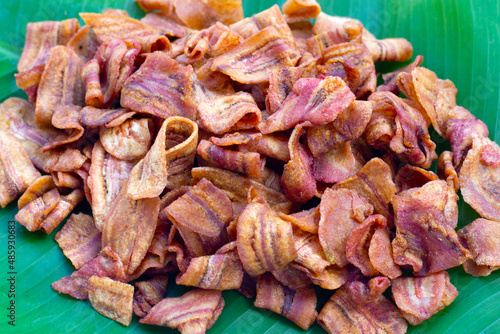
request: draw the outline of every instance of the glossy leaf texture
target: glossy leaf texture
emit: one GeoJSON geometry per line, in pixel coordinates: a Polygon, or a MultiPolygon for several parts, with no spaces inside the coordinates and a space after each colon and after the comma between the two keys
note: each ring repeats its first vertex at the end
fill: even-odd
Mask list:
{"type": "MultiPolygon", "coordinates": [[[[439,77],[451,79],[459,90],[457,102],[488,124],[491,139],[500,142],[500,12],[500,3],[496,0],[473,1],[463,0],[350,0],[318,1],[326,13],[357,18],[377,37],[406,37],[414,46],[414,55],[424,55],[424,66],[436,72],[439,77]]],[[[170,329],[139,324],[135,315],[130,327],[125,327],[95,312],[88,301],[78,301],[53,291],[50,284],[74,270],[54,240],[54,232],[48,236],[41,232],[31,233],[17,223],[15,234],[15,269],[9,268],[7,251],[8,221],[13,220],[17,209],[15,203],[0,211],[0,333],[176,333],[170,329]],[[16,327],[8,326],[7,309],[11,300],[8,296],[11,285],[7,279],[14,274],[15,278],[16,327]]],[[[10,96],[27,97],[15,84],[14,75],[24,42],[26,24],[31,21],[54,20],[77,17],[79,12],[99,12],[106,8],[119,8],[128,10],[134,18],[144,14],[132,0],[88,0],[80,2],[68,0],[2,0],[0,7],[0,103],[10,96]]],[[[459,296],[448,308],[418,326],[409,328],[408,333],[500,333],[500,270],[485,278],[472,278],[460,268],[450,269],[452,283],[458,288],[459,296]]],[[[300,328],[289,321],[269,311],[256,309],[251,301],[234,292],[224,292],[226,307],[209,333],[246,333],[305,333],[300,328]]],[[[245,17],[271,6],[275,1],[243,0],[245,17]]],[[[478,215],[461,200],[459,227],[471,222],[478,215]]],[[[178,296],[189,289],[169,284],[168,296],[178,296]]],[[[318,302],[322,305],[331,295],[319,289],[318,302]]],[[[449,146],[434,132],[433,137],[441,149],[449,146]]],[[[318,325],[314,325],[306,333],[324,333],[318,325]]],[[[394,64],[385,64],[378,69],[388,71],[394,68],[394,64]]],[[[80,205],[75,211],[90,212],[89,207],[80,205]]]]}

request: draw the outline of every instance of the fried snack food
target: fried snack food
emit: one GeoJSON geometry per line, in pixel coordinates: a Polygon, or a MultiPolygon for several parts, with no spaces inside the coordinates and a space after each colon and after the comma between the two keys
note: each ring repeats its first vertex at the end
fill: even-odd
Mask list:
{"type": "Polygon", "coordinates": [[[80,28],[77,19],[29,24],[15,82],[26,92],[29,101],[12,97],[0,104],[0,205],[4,207],[19,197],[16,220],[28,230],[50,234],[69,216],[54,238],[76,270],[52,284],[53,289],[78,299],[87,299],[98,312],[128,327],[135,312],[141,323],[176,328],[182,333],[204,333],[214,324],[224,308],[223,290],[236,290],[255,300],[254,306],[280,314],[306,330],[316,322],[329,333],[406,332],[409,324],[417,325],[452,303],[458,293],[445,270],[462,265],[472,276],[485,276],[500,268],[500,147],[488,137],[487,125],[456,103],[457,88],[451,81],[439,79],[435,73],[422,66],[422,56],[392,72],[383,74],[384,83],[377,87],[376,62],[411,60],[413,49],[409,41],[399,38],[377,39],[357,20],[324,14],[316,0],[287,0],[282,11],[277,5],[244,19],[241,1],[136,0],[147,13],[140,21],[121,10],[108,9],[100,13],[80,13],[86,25],[80,28]],[[482,217],[457,231],[459,192],[482,217]],[[431,126],[450,143],[450,151],[437,152],[429,130],[431,126]],[[88,201],[92,215],[71,213],[81,201],[88,201]],[[175,283],[192,289],[174,298],[168,289],[175,283]],[[320,310],[319,294],[330,297],[320,310]],[[440,153],[436,172],[429,170],[440,153]]]}

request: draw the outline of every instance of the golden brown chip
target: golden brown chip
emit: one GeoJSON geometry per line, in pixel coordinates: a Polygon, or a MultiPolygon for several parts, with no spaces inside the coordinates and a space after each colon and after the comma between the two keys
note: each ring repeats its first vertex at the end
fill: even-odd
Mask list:
{"type": "Polygon", "coordinates": [[[470,251],[473,259],[468,260],[469,264],[464,263],[464,268],[466,271],[474,276],[488,276],[491,272],[500,268],[500,225],[498,222],[480,218],[475,220],[458,231],[458,234],[462,241],[470,251]]]}
{"type": "Polygon", "coordinates": [[[91,276],[88,281],[87,289],[92,307],[101,314],[126,326],[128,326],[132,320],[133,308],[133,299],[134,289],[132,285],[116,281],[113,280],[107,277],[91,276]]]}
{"type": "Polygon", "coordinates": [[[249,191],[252,189],[264,197],[267,203],[273,208],[280,212],[289,213],[292,205],[292,202],[287,199],[284,194],[268,187],[256,181],[246,177],[238,175],[229,171],[223,169],[210,167],[197,167],[192,169],[193,184],[196,183],[203,178],[205,178],[213,183],[217,187],[223,191],[232,202],[246,203],[249,191]]]}
{"type": "Polygon", "coordinates": [[[127,274],[132,274],[141,263],[145,256],[152,241],[157,224],[160,201],[158,197],[135,200],[128,196],[126,182],[111,206],[102,227],[102,248],[108,246],[120,256],[127,274]]]}
{"type": "Polygon", "coordinates": [[[121,160],[125,160],[129,161],[138,160],[144,157],[148,151],[152,140],[151,135],[153,123],[150,119],[144,118],[139,119],[128,119],[118,126],[106,128],[101,128],[100,133],[100,141],[105,150],[116,158],[121,160]]]}
{"type": "Polygon", "coordinates": [[[131,172],[130,179],[128,185],[128,193],[132,199],[149,198],[155,197],[160,195],[166,187],[173,189],[180,186],[189,184],[190,178],[190,171],[192,167],[196,153],[196,147],[198,139],[198,127],[196,123],[184,117],[170,117],[164,121],[160,129],[153,145],[144,158],[135,165],[131,172]]]}
{"type": "Polygon", "coordinates": [[[287,0],[282,7],[283,13],[288,23],[295,22],[308,19],[312,19],[316,17],[321,12],[321,8],[316,0],[287,0]]]}
{"type": "Polygon", "coordinates": [[[34,200],[56,187],[53,177],[49,175],[45,175],[40,177],[33,181],[23,194],[18,201],[18,209],[21,209],[34,200]]]}
{"type": "Polygon", "coordinates": [[[176,279],[176,283],[181,285],[192,286],[205,289],[222,290],[228,290],[240,288],[243,278],[243,269],[237,253],[235,250],[225,254],[217,254],[209,256],[196,257],[191,260],[185,272],[179,274],[176,279]]]}
{"type": "MultiPolygon", "coordinates": [[[[158,36],[155,30],[147,24],[130,17],[92,13],[80,13],[80,16],[86,24],[90,26],[92,30],[96,35],[101,43],[114,39],[123,39],[130,38],[136,40],[141,46],[141,50],[144,52],[151,52],[151,45],[155,43],[158,36]]],[[[165,39],[168,44],[167,49],[167,52],[170,48],[169,42],[165,39]]]]}
{"type": "Polygon", "coordinates": [[[281,180],[285,196],[290,200],[294,202],[304,203],[311,199],[315,196],[317,188],[315,179],[313,173],[313,160],[312,155],[307,147],[301,144],[299,141],[301,137],[305,132],[302,125],[298,124],[294,129],[289,139],[288,148],[290,155],[290,159],[283,168],[283,172],[281,180]]]}
{"type": "Polygon", "coordinates": [[[37,123],[48,125],[52,124],[52,116],[56,107],[63,105],[84,105],[84,93],[83,84],[80,75],[80,69],[82,65],[81,59],[70,49],[64,46],[57,46],[51,49],[44,71],[41,77],[37,95],[37,101],[35,109],[35,118],[37,123]]]}
{"type": "Polygon", "coordinates": [[[84,192],[80,189],[73,189],[73,191],[69,194],[61,197],[59,201],[52,211],[47,215],[40,225],[40,229],[42,229],[45,233],[50,234],[73,210],[84,198],[84,192]]]}

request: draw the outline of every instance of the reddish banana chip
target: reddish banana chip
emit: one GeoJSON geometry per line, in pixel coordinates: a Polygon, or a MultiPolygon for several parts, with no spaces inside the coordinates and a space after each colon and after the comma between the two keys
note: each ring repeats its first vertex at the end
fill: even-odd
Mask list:
{"type": "Polygon", "coordinates": [[[249,203],[238,218],[237,233],[237,243],[239,256],[245,270],[248,274],[255,277],[267,271],[272,271],[283,267],[293,261],[297,256],[293,240],[292,227],[290,223],[280,218],[278,214],[270,208],[263,197],[259,196],[249,203]]]}
{"type": "Polygon", "coordinates": [[[128,196],[126,182],[120,192],[113,202],[103,223],[102,230],[102,247],[104,248],[109,245],[113,251],[117,253],[122,261],[126,274],[131,274],[138,268],[145,256],[153,238],[157,223],[160,201],[158,197],[135,200],[128,196]]]}
{"type": "Polygon", "coordinates": [[[346,252],[346,246],[347,240],[352,230],[365,220],[366,217],[373,213],[373,206],[364,198],[360,196],[355,190],[343,189],[334,190],[327,188],[323,194],[319,208],[320,210],[320,217],[318,234],[321,245],[329,262],[340,267],[345,267],[348,263],[346,252]]]}
{"type": "Polygon", "coordinates": [[[348,282],[342,288],[338,289],[322,309],[317,318],[318,323],[329,333],[359,333],[376,332],[381,330],[392,333],[406,333],[407,328],[407,324],[397,307],[388,300],[382,293],[390,284],[389,278],[381,277],[375,277],[367,284],[357,281],[348,282]],[[382,287],[378,287],[374,282],[382,285],[382,287]]]}
{"type": "Polygon", "coordinates": [[[153,145],[144,158],[135,165],[131,172],[130,179],[128,186],[128,194],[134,199],[158,197],[166,187],[175,188],[179,186],[188,184],[190,180],[190,173],[196,152],[196,146],[198,139],[198,126],[189,119],[181,117],[170,117],[164,121],[160,129],[153,145]]]}
{"type": "Polygon", "coordinates": [[[133,308],[133,298],[134,290],[133,286],[122,282],[115,281],[107,277],[91,276],[88,281],[87,288],[89,299],[93,308],[101,314],[126,326],[128,326],[132,320],[133,308]]]}
{"type": "Polygon", "coordinates": [[[500,147],[494,142],[487,138],[474,137],[472,147],[465,159],[459,173],[460,188],[465,202],[472,206],[482,217],[500,222],[500,195],[496,190],[500,181],[500,147]]]}
{"type": "Polygon", "coordinates": [[[173,328],[177,328],[182,333],[191,333],[198,332],[202,333],[209,329],[218,318],[224,306],[224,300],[220,291],[195,289],[190,291],[179,297],[171,298],[166,298],[152,308],[146,317],[140,320],[141,323],[156,325],[173,328]]]}
{"type": "Polygon", "coordinates": [[[290,288],[282,285],[270,274],[265,274],[258,279],[257,286],[257,296],[254,304],[256,307],[268,309],[283,316],[297,324],[297,325],[306,331],[312,324],[316,318],[317,314],[316,307],[317,299],[315,291],[311,286],[304,287],[296,290],[290,288]]]}
{"type": "Polygon", "coordinates": [[[406,320],[414,326],[429,318],[453,302],[458,295],[458,291],[450,282],[450,278],[447,272],[442,271],[425,277],[401,277],[397,278],[392,281],[392,295],[398,307],[406,320]]]}
{"type": "Polygon", "coordinates": [[[64,226],[55,236],[55,240],[59,245],[63,251],[64,255],[70,260],[75,268],[79,269],[86,263],[95,257],[101,251],[101,232],[97,229],[91,216],[81,213],[79,214],[72,214],[64,226]]]}
{"type": "Polygon", "coordinates": [[[141,67],[126,80],[122,89],[120,103],[124,107],[129,108],[137,112],[148,113],[163,118],[167,118],[173,116],[182,116],[192,120],[196,118],[196,107],[194,103],[194,99],[192,78],[193,70],[191,66],[182,67],[165,53],[157,51],[148,55],[141,67]]]}
{"type": "Polygon", "coordinates": [[[464,269],[470,274],[474,276],[486,276],[496,269],[500,268],[500,226],[498,222],[485,219],[477,219],[458,231],[458,234],[463,244],[471,251],[472,259],[464,263],[464,269]]]}
{"type": "Polygon", "coordinates": [[[152,307],[160,302],[164,297],[166,293],[168,280],[168,276],[164,276],[158,275],[151,279],[144,281],[136,282],[133,286],[137,289],[134,294],[133,309],[134,313],[139,317],[143,317],[147,315],[152,307]]]}
{"type": "Polygon", "coordinates": [[[87,286],[88,280],[91,276],[108,277],[114,280],[118,280],[123,282],[126,280],[126,276],[123,265],[118,255],[108,246],[101,251],[97,256],[85,264],[79,269],[75,271],[69,276],[64,277],[56,282],[52,283],[52,288],[58,292],[68,294],[77,299],[87,299],[88,295],[87,286]]]}

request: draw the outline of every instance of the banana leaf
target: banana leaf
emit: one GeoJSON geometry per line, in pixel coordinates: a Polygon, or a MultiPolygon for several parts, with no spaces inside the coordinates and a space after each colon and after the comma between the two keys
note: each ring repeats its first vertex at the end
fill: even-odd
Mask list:
{"type": "MultiPolygon", "coordinates": [[[[471,1],[465,0],[351,0],[319,1],[325,13],[358,18],[376,37],[404,37],[414,45],[414,55],[424,55],[424,66],[436,72],[439,77],[451,79],[459,90],[457,102],[488,124],[491,139],[500,142],[500,5],[496,0],[471,1]]],[[[175,333],[171,329],[139,324],[136,315],[129,327],[125,327],[95,312],[88,301],[78,301],[68,296],[59,294],[51,289],[51,283],[72,273],[73,268],[54,240],[54,233],[46,235],[42,232],[29,232],[17,223],[15,229],[15,267],[10,268],[7,245],[9,237],[8,222],[13,220],[18,209],[14,203],[0,210],[0,290],[0,333],[175,333]],[[8,324],[11,300],[15,301],[15,327],[8,324]],[[12,285],[11,276],[15,276],[15,297],[11,298],[12,285]]],[[[2,0],[0,4],[0,102],[11,96],[26,98],[26,94],[16,87],[14,77],[17,61],[21,55],[27,23],[32,21],[55,20],[77,17],[79,12],[99,12],[106,8],[118,8],[127,10],[134,17],[138,18],[145,14],[132,0],[87,0],[83,1],[61,0],[2,0]]],[[[430,319],[415,327],[410,326],[408,333],[500,333],[500,270],[485,278],[475,278],[466,274],[461,267],[449,270],[452,282],[457,288],[460,294],[451,305],[430,319]]],[[[232,291],[223,292],[226,305],[219,319],[208,333],[304,333],[295,324],[269,311],[255,308],[253,302],[232,291]]],[[[243,0],[245,17],[272,6],[275,1],[243,0]]],[[[466,225],[478,216],[468,205],[459,201],[459,227],[466,225]]],[[[186,292],[187,288],[170,283],[167,296],[177,296],[186,292]]],[[[327,301],[331,293],[318,289],[320,306],[327,301]]],[[[447,145],[435,132],[433,138],[442,150],[447,145]]],[[[324,333],[317,324],[305,333],[324,333]]],[[[378,69],[388,71],[395,68],[395,64],[385,64],[378,69]]],[[[79,206],[76,211],[90,212],[89,207],[79,206]]]]}

